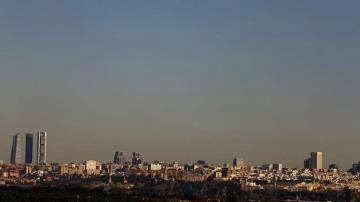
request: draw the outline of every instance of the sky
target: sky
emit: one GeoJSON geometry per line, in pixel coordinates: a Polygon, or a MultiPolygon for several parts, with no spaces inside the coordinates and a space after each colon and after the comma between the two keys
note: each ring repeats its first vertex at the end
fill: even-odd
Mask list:
{"type": "Polygon", "coordinates": [[[302,1],[248,1],[226,0],[217,1],[183,0],[142,0],[115,1],[72,0],[56,1],[36,0],[32,1],[2,0],[0,4],[0,159],[9,161],[12,137],[17,132],[34,132],[44,130],[48,132],[48,161],[60,163],[92,159],[105,162],[111,161],[115,150],[123,151],[130,159],[131,151],[138,151],[146,161],[177,161],[185,163],[202,159],[213,164],[230,163],[235,156],[243,157],[247,164],[257,165],[265,163],[280,162],[290,167],[301,167],[311,151],[323,151],[325,164],[334,163],[345,169],[359,160],[360,124],[360,22],[359,1],[306,0],[302,1]]]}

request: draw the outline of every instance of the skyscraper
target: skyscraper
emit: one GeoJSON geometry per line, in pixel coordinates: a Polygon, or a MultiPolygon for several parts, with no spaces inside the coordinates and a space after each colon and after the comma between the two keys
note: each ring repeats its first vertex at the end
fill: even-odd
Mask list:
{"type": "Polygon", "coordinates": [[[46,150],[47,146],[46,143],[47,133],[44,131],[39,131],[37,134],[37,164],[42,164],[46,163],[46,150]]]}
{"type": "Polygon", "coordinates": [[[115,164],[119,164],[119,151],[116,151],[113,159],[113,163],[115,164]]]}
{"type": "Polygon", "coordinates": [[[14,164],[18,164],[21,163],[22,157],[21,141],[21,137],[20,133],[18,133],[13,136],[12,148],[11,152],[10,163],[14,164]]]}
{"type": "Polygon", "coordinates": [[[25,162],[26,164],[30,164],[33,163],[33,134],[29,133],[26,134],[25,152],[25,162]]]}
{"type": "Polygon", "coordinates": [[[126,159],[123,154],[123,152],[116,151],[114,156],[113,163],[116,164],[125,164],[126,159]]]}
{"type": "Polygon", "coordinates": [[[304,160],[304,168],[309,169],[311,168],[310,162],[310,158],[308,158],[304,160]]]}
{"type": "Polygon", "coordinates": [[[244,166],[244,159],[242,158],[235,157],[233,160],[233,168],[240,168],[244,166]]]}
{"type": "Polygon", "coordinates": [[[123,152],[120,152],[119,155],[119,162],[117,163],[124,165],[126,161],[126,157],[125,157],[123,152]]]}
{"type": "Polygon", "coordinates": [[[140,153],[136,152],[133,152],[132,163],[132,165],[140,165],[142,162],[140,157],[140,153]]]}
{"type": "Polygon", "coordinates": [[[315,169],[318,170],[323,168],[323,153],[321,152],[311,152],[310,161],[310,167],[311,169],[315,169]]]}

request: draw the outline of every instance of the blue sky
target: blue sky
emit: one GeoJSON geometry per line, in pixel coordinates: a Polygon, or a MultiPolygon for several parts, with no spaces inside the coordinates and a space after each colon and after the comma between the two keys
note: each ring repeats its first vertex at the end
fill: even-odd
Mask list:
{"type": "Polygon", "coordinates": [[[243,156],[248,163],[256,164],[280,161],[290,166],[300,166],[311,150],[323,151],[327,163],[337,163],[346,168],[358,159],[360,107],[359,79],[360,33],[359,1],[207,1],[158,1],[0,1],[0,159],[8,160],[12,135],[19,131],[47,130],[49,134],[49,160],[61,162],[90,159],[110,161],[114,150],[140,151],[147,160],[178,160],[183,162],[203,159],[215,163],[229,162],[234,156],[243,156]]]}

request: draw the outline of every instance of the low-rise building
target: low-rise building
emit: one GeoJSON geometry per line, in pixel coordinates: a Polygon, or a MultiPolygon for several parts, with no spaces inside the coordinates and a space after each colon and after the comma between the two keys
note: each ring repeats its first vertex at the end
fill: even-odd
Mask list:
{"type": "Polygon", "coordinates": [[[162,165],[158,163],[151,163],[150,166],[150,170],[153,171],[158,171],[162,169],[162,165]]]}

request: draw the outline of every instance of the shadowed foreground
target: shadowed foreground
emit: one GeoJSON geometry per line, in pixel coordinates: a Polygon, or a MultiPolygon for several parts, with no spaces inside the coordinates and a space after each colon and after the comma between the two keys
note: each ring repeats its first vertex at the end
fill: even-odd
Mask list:
{"type": "Polygon", "coordinates": [[[346,189],[340,192],[298,192],[298,193],[283,191],[272,192],[264,191],[243,191],[236,186],[229,184],[224,187],[220,187],[221,185],[215,188],[223,189],[217,194],[215,189],[205,193],[194,184],[185,184],[170,195],[166,192],[157,190],[152,187],[148,187],[146,191],[143,189],[133,190],[113,189],[105,191],[104,189],[99,188],[93,189],[89,189],[78,187],[66,187],[62,188],[42,187],[44,188],[36,187],[27,188],[13,187],[4,187],[0,188],[0,202],[47,202],[96,202],[125,201],[129,202],[136,201],[145,201],[152,202],[163,201],[167,202],[202,201],[240,201],[238,202],[247,201],[295,201],[298,197],[307,201],[349,201],[360,201],[360,197],[356,192],[346,189]]]}

